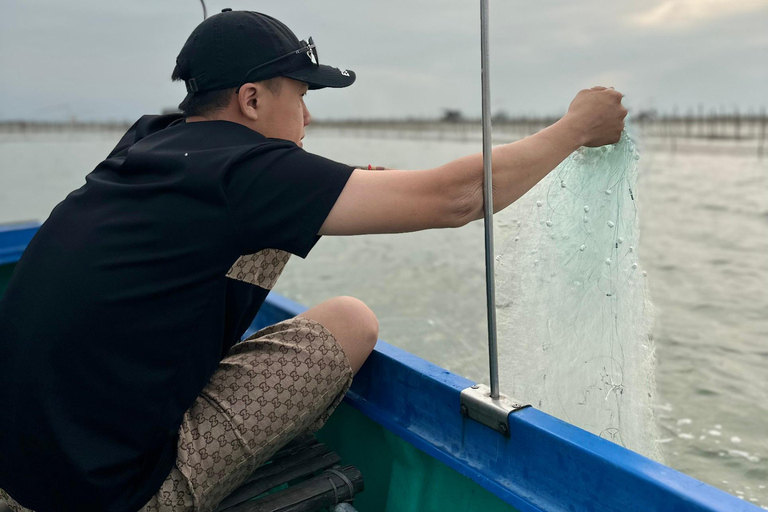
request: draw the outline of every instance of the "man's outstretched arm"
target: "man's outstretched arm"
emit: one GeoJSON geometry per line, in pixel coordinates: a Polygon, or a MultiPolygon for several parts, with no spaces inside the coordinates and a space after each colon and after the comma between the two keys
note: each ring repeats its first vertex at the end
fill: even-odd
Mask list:
{"type": "MultiPolygon", "coordinates": [[[[355,170],[319,232],[323,235],[344,235],[405,232],[433,228],[457,227],[482,217],[483,205],[482,189],[483,175],[482,154],[475,154],[455,160],[434,169],[413,171],[391,170],[384,172],[355,170]]],[[[498,211],[506,207],[525,193],[575,150],[582,146],[599,146],[617,142],[624,127],[623,120],[627,112],[621,104],[622,95],[612,89],[594,88],[579,93],[572,103],[567,114],[555,124],[525,139],[493,148],[493,174],[494,210],[498,211]]]]}

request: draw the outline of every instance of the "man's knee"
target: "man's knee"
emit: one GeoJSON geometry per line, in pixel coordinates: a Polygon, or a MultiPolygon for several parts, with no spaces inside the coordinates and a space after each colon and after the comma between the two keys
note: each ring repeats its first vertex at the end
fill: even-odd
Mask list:
{"type": "Polygon", "coordinates": [[[309,318],[318,322],[329,330],[342,347],[349,360],[354,373],[360,368],[373,349],[378,338],[379,323],[375,315],[361,300],[348,296],[343,296],[330,299],[310,309],[298,316],[309,318]]]}
{"type": "Polygon", "coordinates": [[[362,343],[369,345],[371,350],[375,345],[378,338],[379,330],[379,325],[378,320],[374,313],[365,303],[358,299],[350,296],[341,296],[329,300],[340,317],[347,319],[351,330],[355,333],[355,337],[362,343]]]}

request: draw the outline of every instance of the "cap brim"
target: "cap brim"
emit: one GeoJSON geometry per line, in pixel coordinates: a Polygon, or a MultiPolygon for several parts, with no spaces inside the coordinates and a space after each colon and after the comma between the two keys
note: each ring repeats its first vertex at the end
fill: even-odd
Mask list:
{"type": "Polygon", "coordinates": [[[355,72],[348,70],[344,70],[321,64],[308,66],[297,70],[282,74],[282,75],[308,84],[310,90],[322,89],[326,87],[341,88],[349,86],[353,84],[356,78],[355,72]]]}

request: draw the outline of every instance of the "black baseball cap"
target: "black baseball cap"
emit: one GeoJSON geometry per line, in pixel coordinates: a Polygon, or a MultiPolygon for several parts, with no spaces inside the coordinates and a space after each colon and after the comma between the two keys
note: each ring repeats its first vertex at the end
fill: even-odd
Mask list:
{"type": "Polygon", "coordinates": [[[178,76],[185,82],[188,93],[223,89],[280,76],[288,77],[308,84],[309,89],[334,88],[346,87],[354,83],[356,77],[354,71],[318,64],[317,50],[311,37],[308,41],[300,41],[288,27],[278,20],[262,13],[224,9],[221,13],[211,16],[196,27],[184,45],[176,60],[178,76]]]}

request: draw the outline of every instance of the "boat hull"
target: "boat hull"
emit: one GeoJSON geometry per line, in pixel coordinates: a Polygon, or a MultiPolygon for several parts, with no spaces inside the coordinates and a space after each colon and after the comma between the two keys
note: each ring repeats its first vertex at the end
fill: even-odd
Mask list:
{"type": "MultiPolygon", "coordinates": [[[[690,511],[713,512],[756,511],[760,508],[530,407],[511,413],[509,438],[460,414],[460,391],[475,383],[380,340],[354,381],[344,401],[318,435],[347,463],[356,465],[365,476],[366,490],[356,500],[359,509],[369,511],[576,511],[690,511]]],[[[26,224],[0,227],[0,294],[4,290],[16,262],[38,226],[26,224]]],[[[271,292],[248,333],[303,312],[304,307],[271,292]]]]}

